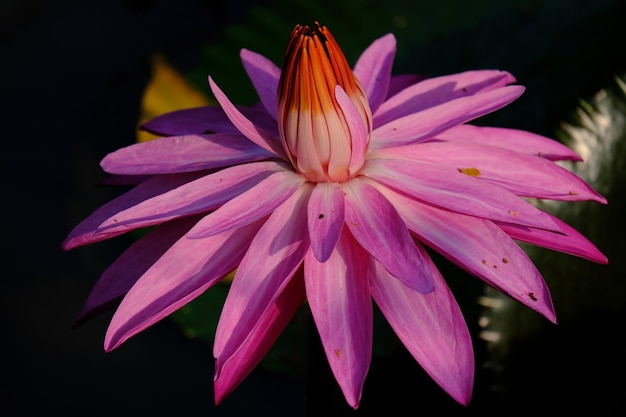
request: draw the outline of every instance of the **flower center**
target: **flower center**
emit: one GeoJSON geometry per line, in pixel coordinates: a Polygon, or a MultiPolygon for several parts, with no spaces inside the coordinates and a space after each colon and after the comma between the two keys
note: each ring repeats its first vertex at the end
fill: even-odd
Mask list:
{"type": "Polygon", "coordinates": [[[327,28],[316,23],[314,28],[297,25],[292,32],[285,55],[278,88],[278,118],[281,140],[295,169],[311,181],[317,182],[334,181],[340,182],[351,178],[361,168],[372,128],[372,116],[366,94],[351,70],[341,50],[327,28]]]}

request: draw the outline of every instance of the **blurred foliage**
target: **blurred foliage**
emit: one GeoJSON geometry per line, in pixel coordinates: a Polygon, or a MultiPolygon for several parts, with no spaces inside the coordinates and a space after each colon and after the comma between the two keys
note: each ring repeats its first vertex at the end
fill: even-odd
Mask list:
{"type": "MultiPolygon", "coordinates": [[[[492,340],[489,365],[496,373],[495,384],[511,398],[526,383],[534,393],[542,394],[542,390],[557,384],[572,397],[581,394],[578,400],[584,405],[589,398],[601,408],[618,414],[626,412],[626,404],[620,400],[620,385],[613,383],[622,379],[626,371],[623,356],[624,345],[621,334],[626,313],[626,241],[623,234],[626,229],[626,221],[623,215],[626,201],[626,73],[588,99],[583,100],[567,122],[562,123],[558,138],[585,158],[583,163],[563,163],[567,168],[588,182],[609,200],[607,206],[592,202],[573,203],[537,202],[538,207],[554,214],[574,227],[591,240],[609,259],[609,265],[596,264],[586,260],[528,245],[523,246],[542,273],[551,291],[559,323],[556,327],[529,309],[492,290],[487,291],[488,297],[499,307],[485,310],[487,337],[492,340]],[[546,364],[553,372],[549,375],[542,375],[540,384],[535,376],[546,364]]],[[[528,395],[528,387],[523,392],[528,395]]]]}

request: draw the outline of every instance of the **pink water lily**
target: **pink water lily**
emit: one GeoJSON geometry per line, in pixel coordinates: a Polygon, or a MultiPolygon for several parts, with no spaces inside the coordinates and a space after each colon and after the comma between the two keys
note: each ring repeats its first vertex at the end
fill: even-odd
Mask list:
{"type": "Polygon", "coordinates": [[[178,111],[153,119],[143,127],[164,137],[118,150],[106,156],[101,164],[106,173],[137,178],[134,188],[97,210],[73,230],[64,243],[65,249],[102,241],[138,228],[152,227],[106,270],[87,299],[78,320],[83,320],[120,301],[104,340],[107,352],[173,312],[236,270],[215,334],[215,396],[218,403],[231,392],[258,363],[304,301],[308,302],[330,366],[349,406],[358,407],[372,353],[372,302],[376,303],[403,344],[431,377],[460,404],[470,403],[475,364],[470,336],[457,302],[425,249],[430,247],[466,271],[555,322],[555,312],[544,279],[516,241],[526,242],[603,263],[608,261],[594,245],[568,225],[532,205],[526,198],[607,203],[605,199],[580,179],[553,161],[580,160],[578,155],[554,140],[520,130],[475,126],[467,123],[517,100],[524,90],[509,73],[495,70],[479,70],[421,80],[415,76],[391,76],[397,40],[390,33],[367,47],[351,70],[327,27],[298,25],[291,34],[282,70],[262,55],[243,49],[240,56],[261,102],[246,108],[232,104],[211,77],[208,84],[220,106],[178,111]]]}

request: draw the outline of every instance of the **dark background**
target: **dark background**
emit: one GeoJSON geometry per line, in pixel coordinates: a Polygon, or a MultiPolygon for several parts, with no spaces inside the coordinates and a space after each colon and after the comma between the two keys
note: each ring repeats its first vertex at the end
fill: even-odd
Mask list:
{"type": "MultiPolygon", "coordinates": [[[[278,2],[187,0],[63,1],[3,0],[0,4],[0,133],[3,145],[2,171],[3,269],[0,291],[1,374],[0,416],[202,415],[231,416],[247,415],[304,416],[307,396],[317,403],[336,395],[332,379],[325,379],[314,398],[304,382],[257,370],[220,406],[214,408],[212,387],[213,363],[210,344],[185,338],[175,324],[165,320],[126,342],[121,348],[105,355],[102,345],[110,311],[73,330],[73,321],[96,278],[130,241],[123,238],[68,252],[61,251],[61,242],[77,223],[118,192],[94,185],[103,177],[98,162],[107,153],[134,141],[142,94],[149,77],[152,54],[162,53],[181,71],[197,72],[206,62],[205,45],[236,45],[227,51],[236,59],[240,46],[227,29],[249,22],[248,9],[278,2]]],[[[453,8],[435,16],[454,16],[455,31],[433,30],[425,39],[414,41],[404,31],[397,37],[408,39],[399,55],[399,67],[432,75],[481,67],[510,69],[527,88],[526,98],[495,120],[552,136],[559,122],[574,110],[581,97],[589,97],[625,70],[622,21],[626,11],[621,1],[576,2],[577,8],[537,7],[535,1],[511,11],[497,10],[479,20],[458,16],[453,8]]],[[[407,415],[432,415],[430,408],[460,415],[497,415],[499,407],[508,415],[544,410],[577,411],[594,410],[600,415],[623,415],[624,362],[620,335],[624,331],[623,308],[611,313],[596,309],[581,321],[566,321],[558,330],[550,326],[542,336],[520,345],[527,359],[509,366],[517,394],[509,398],[481,365],[487,354],[477,340],[477,378],[474,403],[467,410],[457,405],[437,388],[403,352],[374,362],[366,384],[362,408],[357,412],[339,407],[346,415],[408,410],[407,415]]],[[[367,32],[367,25],[348,21],[346,28],[367,32]]],[[[600,249],[611,255],[624,256],[611,252],[611,242],[599,242],[600,249]]],[[[615,230],[613,239],[623,247],[623,228],[615,230]]],[[[373,33],[360,40],[364,46],[383,33],[373,33]]],[[[348,39],[349,30],[338,28],[337,39],[348,39]]],[[[287,22],[287,26],[324,19],[312,15],[306,22],[287,22]]],[[[470,310],[467,315],[471,329],[475,313],[470,310]]],[[[215,71],[229,71],[213,61],[215,71]]],[[[622,274],[610,269],[601,274],[622,274]]],[[[368,11],[376,20],[377,10],[368,11]]],[[[279,56],[283,44],[275,46],[279,56]]]]}

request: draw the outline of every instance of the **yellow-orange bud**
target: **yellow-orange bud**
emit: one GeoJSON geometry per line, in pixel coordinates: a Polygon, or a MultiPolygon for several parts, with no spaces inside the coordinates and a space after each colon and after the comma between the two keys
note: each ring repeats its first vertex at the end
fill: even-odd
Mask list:
{"type": "Polygon", "coordinates": [[[281,140],[296,170],[313,182],[335,181],[340,182],[351,178],[361,166],[372,127],[372,115],[365,92],[351,70],[340,48],[328,29],[316,23],[315,27],[297,25],[291,34],[284,60],[278,88],[278,118],[281,140]]]}

